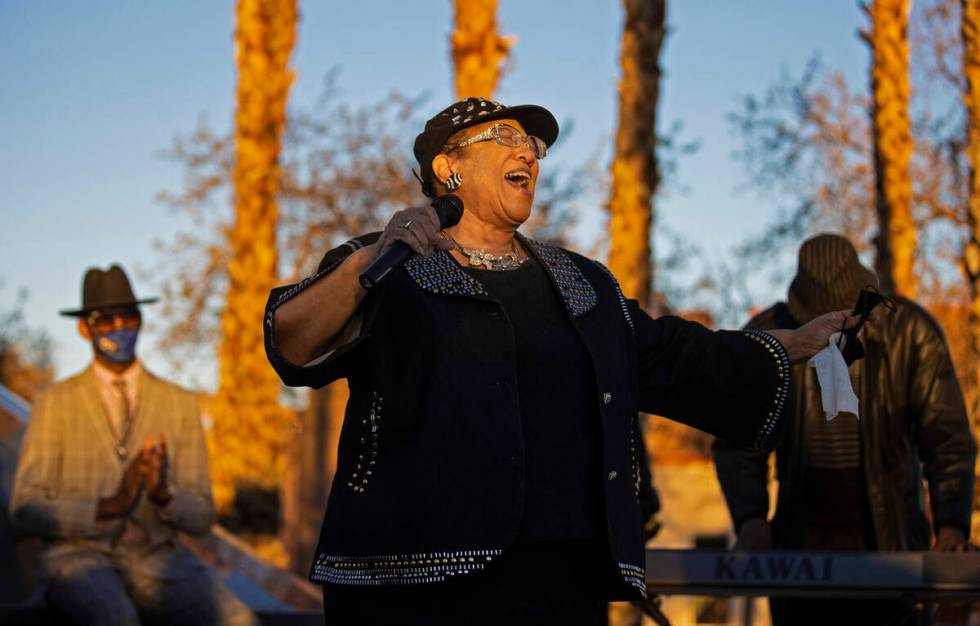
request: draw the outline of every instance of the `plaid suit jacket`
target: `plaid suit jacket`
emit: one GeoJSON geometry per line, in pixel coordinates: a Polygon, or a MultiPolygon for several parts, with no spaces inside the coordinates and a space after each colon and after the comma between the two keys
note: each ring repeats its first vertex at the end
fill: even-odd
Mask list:
{"type": "MultiPolygon", "coordinates": [[[[54,386],[40,395],[35,404],[21,445],[10,506],[14,526],[22,534],[41,537],[51,544],[85,541],[110,549],[126,524],[123,518],[96,522],[97,500],[115,493],[128,462],[119,458],[93,370],[89,369],[54,386]]],[[[140,378],[139,403],[127,449],[138,450],[147,435],[166,434],[170,480],[176,491],[176,500],[169,514],[165,515],[143,495],[129,517],[147,531],[153,546],[175,538],[177,530],[199,535],[207,533],[215,517],[212,498],[207,453],[197,399],[189,392],[144,371],[140,378]]]]}

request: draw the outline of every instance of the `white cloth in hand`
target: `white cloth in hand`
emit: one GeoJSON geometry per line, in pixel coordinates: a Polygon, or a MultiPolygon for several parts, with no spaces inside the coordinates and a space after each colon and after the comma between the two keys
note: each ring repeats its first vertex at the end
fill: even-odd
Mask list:
{"type": "Polygon", "coordinates": [[[837,345],[841,332],[830,336],[828,346],[812,357],[808,362],[808,366],[815,368],[821,393],[821,400],[827,421],[831,420],[840,413],[845,412],[859,417],[858,410],[859,401],[853,389],[847,365],[837,345]]]}

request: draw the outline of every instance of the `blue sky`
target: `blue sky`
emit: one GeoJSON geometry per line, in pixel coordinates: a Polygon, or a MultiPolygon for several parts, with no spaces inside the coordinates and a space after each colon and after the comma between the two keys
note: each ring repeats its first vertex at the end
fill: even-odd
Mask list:
{"type": "MultiPolygon", "coordinates": [[[[55,340],[55,363],[60,376],[82,369],[91,356],[70,322],[56,311],[77,305],[83,268],[120,261],[135,274],[137,294],[153,295],[152,269],[162,261],[150,244],[188,226],[185,220],[154,200],[158,191],[180,187],[180,167],[160,157],[175,135],[190,131],[202,115],[217,129],[227,128],[233,115],[235,75],[232,55],[233,1],[42,2],[5,0],[0,6],[0,210],[4,224],[0,232],[0,310],[7,308],[21,285],[31,292],[26,309],[31,325],[46,329],[55,340]]],[[[853,0],[820,2],[758,0],[751,2],[672,2],[668,9],[670,32],[662,57],[661,126],[680,119],[686,138],[700,141],[700,150],[682,161],[677,176],[686,191],[669,195],[658,204],[658,220],[723,260],[727,249],[762,226],[776,210],[775,201],[739,191],[746,179],[731,153],[737,146],[725,118],[739,94],[760,92],[784,70],[798,73],[813,54],[860,86],[868,66],[868,51],[855,35],[864,18],[853,0]]],[[[427,94],[433,113],[453,100],[448,42],[451,23],[450,0],[301,2],[302,19],[293,64],[299,75],[290,99],[297,106],[312,103],[329,68],[339,67],[342,99],[353,104],[375,102],[394,90],[410,95],[427,94]]],[[[511,67],[494,97],[506,103],[533,102],[548,106],[562,122],[574,121],[574,131],[553,158],[576,164],[601,151],[599,167],[607,166],[615,124],[621,8],[617,1],[500,0],[501,31],[518,36],[511,67]]],[[[141,341],[142,354],[151,368],[169,375],[164,360],[152,352],[153,333],[141,341]]],[[[183,382],[206,387],[213,378],[208,371],[185,376],[183,382]]],[[[587,224],[598,223],[598,208],[587,224]]]]}

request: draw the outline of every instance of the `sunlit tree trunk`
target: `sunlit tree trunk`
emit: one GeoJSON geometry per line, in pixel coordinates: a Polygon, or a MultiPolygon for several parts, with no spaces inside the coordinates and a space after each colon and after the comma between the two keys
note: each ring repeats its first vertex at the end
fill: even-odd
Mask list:
{"type": "Polygon", "coordinates": [[[504,64],[516,38],[498,35],[496,17],[498,4],[497,0],[454,0],[454,19],[455,29],[451,36],[452,55],[455,71],[455,86],[458,99],[474,97],[492,98],[504,64]]]}
{"type": "Polygon", "coordinates": [[[296,35],[297,9],[295,0],[239,0],[236,10],[235,57],[238,70],[237,107],[235,118],[235,161],[233,173],[235,221],[228,235],[231,257],[225,309],[222,314],[219,359],[219,389],[210,409],[213,420],[211,456],[215,481],[215,498],[220,510],[227,512],[237,489],[246,486],[276,491],[282,472],[284,447],[292,433],[292,420],[279,403],[280,382],[264,355],[262,319],[265,302],[277,279],[276,227],[278,215],[277,196],[280,184],[279,156],[288,92],[296,74],[288,66],[296,35]]]}
{"type": "Polygon", "coordinates": [[[659,96],[659,56],[665,33],[666,0],[623,0],[625,15],[621,47],[622,76],[619,85],[619,119],[616,137],[615,154],[611,169],[612,179],[611,193],[608,205],[610,237],[609,267],[618,278],[626,297],[635,298],[644,306],[648,306],[652,276],[651,233],[653,218],[652,202],[659,180],[656,152],[656,112],[659,96]]]}
{"type": "Polygon", "coordinates": [[[872,52],[872,109],[874,157],[876,169],[876,201],[879,224],[876,267],[882,287],[887,291],[915,298],[917,284],[914,268],[917,245],[917,229],[912,214],[912,185],[910,167],[913,150],[909,112],[910,93],[908,27],[911,0],[875,0],[864,8],[871,20],[871,31],[864,34],[872,52]]]}
{"type": "MultiPolygon", "coordinates": [[[[964,102],[967,113],[968,140],[966,153],[969,170],[969,195],[967,209],[968,237],[964,245],[962,267],[969,284],[971,301],[969,322],[973,362],[980,361],[980,0],[962,0],[961,23],[965,85],[964,102]]],[[[973,397],[980,389],[980,367],[974,367],[975,375],[973,397]]],[[[978,407],[972,406],[974,419],[978,418],[978,407]]]]}

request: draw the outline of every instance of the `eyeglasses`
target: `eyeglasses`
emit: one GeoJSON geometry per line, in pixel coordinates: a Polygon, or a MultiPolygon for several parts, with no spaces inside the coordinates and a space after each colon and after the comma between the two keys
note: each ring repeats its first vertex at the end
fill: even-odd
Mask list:
{"type": "Polygon", "coordinates": [[[545,158],[547,154],[547,144],[541,138],[531,135],[523,135],[516,129],[506,124],[496,124],[482,133],[454,145],[452,149],[460,148],[484,141],[494,140],[501,145],[513,148],[519,147],[522,143],[526,143],[538,160],[545,158]]]}
{"type": "Polygon", "coordinates": [[[141,321],[141,316],[138,310],[127,310],[105,311],[96,310],[92,312],[85,318],[89,327],[93,332],[100,333],[110,332],[115,329],[118,321],[123,328],[131,329],[139,326],[141,321]]]}

